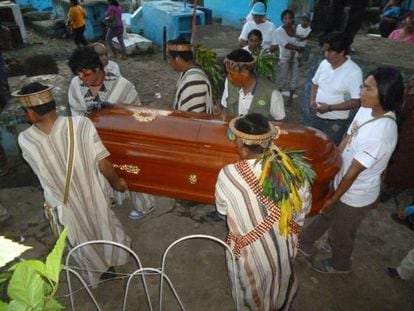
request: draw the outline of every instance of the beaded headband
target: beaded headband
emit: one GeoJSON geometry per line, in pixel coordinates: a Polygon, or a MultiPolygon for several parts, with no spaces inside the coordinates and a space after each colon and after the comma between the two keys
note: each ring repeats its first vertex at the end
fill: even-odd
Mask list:
{"type": "Polygon", "coordinates": [[[240,116],[233,119],[229,122],[229,128],[233,135],[240,138],[243,142],[244,144],[249,145],[259,145],[264,143],[264,142],[278,138],[280,133],[280,128],[275,126],[270,122],[269,123],[269,130],[267,133],[259,134],[248,134],[243,132],[239,130],[235,127],[235,124],[237,120],[243,117],[244,116],[240,116]]]}
{"type": "Polygon", "coordinates": [[[228,59],[226,56],[223,62],[223,63],[230,68],[236,70],[241,70],[244,68],[254,68],[255,64],[256,66],[257,59],[255,56],[251,56],[253,57],[253,60],[249,62],[240,62],[228,59]]]}
{"type": "Polygon", "coordinates": [[[44,85],[48,87],[47,88],[43,90],[34,93],[26,94],[20,94],[21,90],[18,90],[12,93],[12,96],[17,97],[19,98],[20,104],[24,106],[25,107],[33,107],[38,106],[49,103],[50,102],[54,100],[54,99],[53,95],[51,91],[53,87],[53,86],[48,85],[44,85]]]}
{"type": "Polygon", "coordinates": [[[179,44],[169,43],[168,46],[168,50],[171,51],[181,52],[192,51],[192,45],[190,44],[179,44]]]}

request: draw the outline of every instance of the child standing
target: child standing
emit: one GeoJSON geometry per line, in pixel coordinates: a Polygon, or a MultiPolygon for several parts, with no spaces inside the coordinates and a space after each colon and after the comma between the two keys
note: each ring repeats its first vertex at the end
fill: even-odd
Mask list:
{"type": "Polygon", "coordinates": [[[248,35],[248,45],[242,48],[248,51],[251,54],[255,52],[261,52],[259,51],[263,48],[261,47],[262,41],[262,35],[261,31],[257,29],[254,29],[250,31],[248,35]]]}
{"type": "MultiPolygon", "coordinates": [[[[310,34],[312,30],[310,26],[309,27],[310,22],[309,17],[305,15],[301,17],[301,23],[297,25],[296,30],[296,36],[297,40],[296,45],[304,48],[307,45],[310,34]]],[[[303,52],[296,52],[296,57],[298,61],[299,66],[303,66],[303,52]]]]}
{"type": "Polygon", "coordinates": [[[282,12],[281,17],[283,24],[276,31],[277,40],[279,47],[279,57],[278,80],[277,78],[278,87],[281,91],[285,90],[289,90],[289,99],[286,105],[292,105],[295,92],[298,85],[298,75],[299,73],[298,62],[295,56],[296,52],[302,53],[304,49],[302,46],[297,45],[296,30],[293,22],[294,20],[294,12],[288,9],[282,12]]]}

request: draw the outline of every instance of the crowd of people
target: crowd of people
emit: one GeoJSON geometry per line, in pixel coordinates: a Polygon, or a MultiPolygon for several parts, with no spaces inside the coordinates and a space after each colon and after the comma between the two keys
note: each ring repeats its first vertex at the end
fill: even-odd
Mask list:
{"type": "MultiPolygon", "coordinates": [[[[234,141],[241,161],[223,167],[218,176],[215,195],[217,212],[226,219],[229,232],[227,241],[237,259],[234,272],[228,255],[229,273],[238,277],[240,299],[252,310],[289,310],[296,292],[297,282],[292,263],[298,251],[321,273],[350,273],[352,269],[351,257],[358,228],[373,206],[377,205],[381,189],[381,181],[398,141],[399,112],[404,100],[404,87],[401,72],[392,68],[379,68],[367,74],[364,81],[362,70],[348,55],[358,26],[349,21],[344,31],[330,31],[321,41],[325,57],[313,75],[309,108],[312,114],[312,126],[325,133],[338,147],[342,155],[342,166],[332,182],[332,195],[302,233],[299,248],[299,233],[311,206],[311,190],[314,173],[300,153],[281,150],[273,143],[281,130],[270,121],[284,121],[286,114],[282,92],[288,91],[287,105],[293,104],[295,92],[300,86],[298,82],[299,66],[304,65],[303,52],[311,32],[308,16],[302,17],[299,26],[294,24],[295,16],[291,10],[284,10],[281,15],[282,26],[277,28],[266,17],[266,1],[252,1],[252,9],[247,17],[239,38],[240,47],[228,54],[224,60],[226,78],[220,104],[222,114],[233,118],[229,123],[228,138],[234,141]],[[255,70],[257,62],[254,52],[263,48],[273,52],[279,48],[278,76],[275,82],[259,76],[255,70]],[[329,230],[328,241],[332,251],[332,258],[322,261],[311,260],[314,255],[314,242],[329,230]]],[[[68,22],[72,29],[77,47],[70,56],[68,64],[73,74],[68,93],[71,116],[58,116],[50,86],[34,82],[12,93],[19,99],[32,126],[21,133],[18,140],[23,156],[38,177],[44,191],[46,214],[57,234],[64,225],[68,227],[69,241],[72,246],[91,240],[109,240],[130,246],[130,239],[111,209],[112,202],[129,198],[133,204],[129,218],[140,219],[154,209],[154,197],[148,194],[129,191],[126,181],[119,176],[108,159],[109,155],[88,115],[94,111],[120,104],[141,105],[140,98],[135,86],[123,76],[116,62],[109,59],[108,49],[117,56],[111,40],[117,37],[124,58],[126,53],[122,38],[123,30],[120,5],[116,0],[110,0],[105,20],[108,25],[106,44],[98,43],[88,44],[83,35],[86,14],[76,0],[71,0],[68,22]]],[[[193,47],[185,38],[179,37],[167,42],[167,60],[172,69],[180,73],[172,109],[209,114],[215,113],[211,84],[206,73],[195,61],[193,47]]],[[[85,276],[91,284],[108,276],[115,268],[128,262],[127,254],[111,246],[100,249],[91,248],[78,254],[77,260],[85,265],[88,272],[85,276]],[[106,272],[98,275],[90,271],[106,272]]],[[[414,274],[414,251],[411,251],[398,268],[388,268],[393,277],[407,279],[414,274]]],[[[407,15],[399,28],[390,34],[390,38],[409,42],[414,23],[412,15],[407,15]]],[[[353,1],[356,23],[360,23],[360,13],[367,1],[353,1]]],[[[400,221],[412,221],[412,208],[397,216],[400,221]]],[[[339,0],[335,10],[341,11],[339,0]]]]}

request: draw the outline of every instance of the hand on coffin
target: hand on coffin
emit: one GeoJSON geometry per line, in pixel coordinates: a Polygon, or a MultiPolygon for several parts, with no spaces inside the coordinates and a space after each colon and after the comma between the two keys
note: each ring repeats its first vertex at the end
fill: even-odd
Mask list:
{"type": "Polygon", "coordinates": [[[124,192],[128,190],[128,185],[124,178],[119,177],[118,179],[114,180],[111,184],[112,188],[120,192],[124,192]]]}
{"type": "Polygon", "coordinates": [[[330,211],[337,201],[338,200],[333,197],[329,197],[325,202],[319,212],[319,214],[326,214],[330,211]]]}

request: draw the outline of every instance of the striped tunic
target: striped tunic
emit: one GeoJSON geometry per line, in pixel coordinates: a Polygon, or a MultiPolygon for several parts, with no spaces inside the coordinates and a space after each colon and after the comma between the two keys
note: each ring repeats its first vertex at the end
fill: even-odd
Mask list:
{"type": "MultiPolygon", "coordinates": [[[[227,253],[227,262],[230,279],[232,283],[235,272],[238,280],[239,303],[243,302],[252,310],[288,310],[292,302],[297,289],[297,280],[293,270],[292,261],[296,254],[297,236],[291,233],[286,239],[279,234],[278,221],[275,222],[273,228],[256,241],[241,250],[241,254],[236,263],[236,271],[232,271],[231,258],[227,253]]],[[[258,199],[233,164],[223,167],[219,174],[216,186],[216,206],[219,213],[227,216],[227,222],[230,233],[237,235],[243,235],[254,229],[267,216],[267,209],[259,203],[258,199]]],[[[299,225],[303,224],[305,215],[309,210],[311,205],[310,192],[301,189],[299,192],[303,203],[303,211],[295,215],[294,219],[299,225]]],[[[260,175],[261,164],[254,166],[254,160],[248,160],[248,164],[256,176],[260,175]]],[[[235,295],[234,284],[232,284],[233,296],[235,295]]]]}
{"type": "Polygon", "coordinates": [[[174,104],[174,109],[184,111],[201,112],[211,114],[213,113],[212,89],[208,77],[201,68],[193,67],[182,73],[177,83],[177,89],[174,104]]]}
{"type": "Polygon", "coordinates": [[[93,96],[88,86],[77,76],[73,78],[70,84],[68,92],[68,98],[71,111],[73,116],[80,115],[84,116],[94,111],[105,107],[109,107],[116,104],[123,104],[140,105],[140,98],[133,84],[121,76],[111,72],[107,71],[105,77],[104,81],[96,97],[93,96]]]}
{"type": "MultiPolygon", "coordinates": [[[[84,117],[73,117],[75,139],[73,169],[67,205],[58,207],[59,220],[63,225],[68,227],[68,236],[70,243],[74,246],[87,241],[100,239],[118,242],[127,246],[130,246],[130,239],[125,233],[121,224],[110,208],[109,194],[111,187],[98,168],[98,162],[109,156],[109,152],[104,147],[91,121],[84,117]]],[[[58,117],[50,134],[45,133],[33,125],[20,134],[18,140],[23,156],[37,176],[43,188],[46,202],[51,207],[62,205],[64,194],[68,154],[69,136],[67,117],[58,117]]],[[[129,257],[125,252],[110,246],[85,247],[76,257],[77,262],[89,270],[105,271],[111,266],[119,266],[127,263],[129,257]]],[[[100,273],[88,273],[89,281],[93,283],[99,280],[100,273]]]]}

